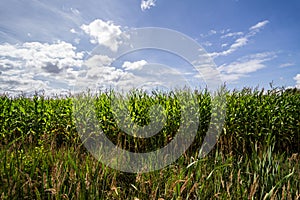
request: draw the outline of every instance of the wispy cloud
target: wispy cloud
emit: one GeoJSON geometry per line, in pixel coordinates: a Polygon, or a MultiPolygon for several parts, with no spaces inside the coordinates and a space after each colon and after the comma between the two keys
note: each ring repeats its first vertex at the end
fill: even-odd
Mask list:
{"type": "Polygon", "coordinates": [[[222,40],[224,38],[233,37],[240,36],[244,34],[243,32],[230,32],[232,33],[228,33],[226,34],[221,36],[222,40]]]}
{"type": "Polygon", "coordinates": [[[289,63],[284,63],[279,66],[281,68],[290,67],[295,65],[295,63],[287,62],[289,63]]]}
{"type": "Polygon", "coordinates": [[[248,38],[246,37],[241,37],[243,38],[238,38],[235,42],[235,43],[231,45],[230,52],[231,53],[238,49],[238,48],[242,47],[246,45],[248,41],[248,38]]]}
{"type": "Polygon", "coordinates": [[[268,20],[264,20],[264,21],[259,22],[255,25],[249,28],[250,31],[258,30],[262,28],[268,24],[270,22],[268,20]]]}
{"type": "Polygon", "coordinates": [[[246,45],[248,41],[248,37],[244,36],[246,37],[243,37],[236,39],[234,43],[229,47],[229,49],[219,52],[215,52],[209,53],[209,56],[214,57],[222,56],[226,56],[233,53],[234,52],[238,49],[246,45]]]}
{"type": "Polygon", "coordinates": [[[75,15],[80,16],[81,14],[79,10],[75,8],[70,8],[71,12],[75,15]]]}
{"type": "MultiPolygon", "coordinates": [[[[223,38],[240,36],[229,46],[229,48],[223,51],[219,52],[215,52],[209,53],[210,56],[215,57],[221,56],[225,56],[229,55],[233,53],[240,48],[246,46],[249,40],[249,39],[256,35],[265,25],[269,23],[268,19],[264,21],[260,22],[255,25],[250,27],[248,33],[244,34],[243,32],[236,32],[228,33],[220,37],[223,38]]],[[[224,47],[223,45],[222,47],[224,47]]]]}
{"type": "Polygon", "coordinates": [[[222,34],[226,33],[230,31],[230,29],[218,30],[211,29],[210,31],[209,29],[209,32],[205,34],[201,33],[203,34],[200,34],[200,37],[203,38],[209,37],[217,34],[222,34]]]}
{"type": "Polygon", "coordinates": [[[156,0],[142,0],[141,3],[141,5],[140,6],[142,11],[144,11],[153,7],[156,5],[156,0]]]}
{"type": "Polygon", "coordinates": [[[114,52],[117,51],[120,44],[120,40],[122,32],[121,27],[117,25],[110,21],[104,21],[100,19],[97,19],[87,25],[83,24],[81,27],[82,30],[91,37],[91,43],[95,44],[99,44],[107,47],[114,52]]]}
{"type": "Polygon", "coordinates": [[[202,45],[207,47],[212,46],[212,43],[208,41],[206,41],[202,43],[202,45]]]}
{"type": "Polygon", "coordinates": [[[217,31],[212,29],[212,31],[211,29],[209,34],[212,35],[217,34],[217,31]]]}
{"type": "Polygon", "coordinates": [[[247,56],[241,58],[236,61],[233,62],[228,64],[224,64],[218,67],[218,70],[222,75],[223,80],[230,82],[234,82],[238,80],[239,78],[243,77],[248,76],[249,73],[252,73],[266,67],[265,62],[269,61],[275,58],[276,56],[274,53],[270,52],[266,52],[264,53],[260,53],[247,56]]]}
{"type": "Polygon", "coordinates": [[[227,47],[229,45],[226,43],[224,43],[220,46],[223,48],[227,47]]]}

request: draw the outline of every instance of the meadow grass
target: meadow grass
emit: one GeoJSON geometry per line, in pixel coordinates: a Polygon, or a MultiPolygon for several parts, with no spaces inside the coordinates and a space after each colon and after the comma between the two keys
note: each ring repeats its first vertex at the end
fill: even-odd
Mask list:
{"type": "MultiPolygon", "coordinates": [[[[109,168],[97,160],[88,152],[80,139],[75,124],[72,96],[61,98],[51,98],[37,95],[32,98],[21,96],[12,98],[5,95],[0,97],[0,198],[5,199],[300,199],[300,96],[300,92],[296,90],[272,89],[268,91],[246,88],[240,91],[226,91],[226,111],[224,127],[216,145],[206,157],[200,157],[200,147],[209,125],[211,112],[211,96],[206,90],[194,91],[199,105],[199,125],[197,135],[189,149],[174,163],[160,170],[147,173],[125,173],[109,168]]],[[[156,104],[162,105],[165,110],[163,114],[166,118],[164,128],[154,137],[143,139],[127,135],[118,126],[114,116],[114,110],[110,105],[110,100],[115,93],[110,90],[97,95],[93,100],[97,118],[102,129],[112,142],[128,150],[138,152],[148,152],[162,147],[170,142],[174,136],[180,124],[180,104],[178,100],[181,93],[177,91],[168,93],[155,91],[150,95],[142,91],[134,91],[128,95],[128,104],[127,108],[130,112],[130,116],[127,120],[142,125],[149,123],[150,119],[147,114],[149,106],[156,104]]],[[[124,108],[120,101],[119,109],[124,108]]]]}

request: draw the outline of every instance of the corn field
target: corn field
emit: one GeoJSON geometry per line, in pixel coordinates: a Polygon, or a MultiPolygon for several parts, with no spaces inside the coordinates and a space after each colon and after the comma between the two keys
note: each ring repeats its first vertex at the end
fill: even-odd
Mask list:
{"type": "MultiPolygon", "coordinates": [[[[56,97],[49,97],[38,95],[30,98],[25,96],[11,97],[4,95],[0,96],[0,199],[7,199],[161,199],[300,199],[300,91],[295,89],[281,89],[275,88],[270,90],[245,88],[240,91],[228,91],[224,88],[226,97],[225,120],[217,143],[207,157],[200,157],[200,147],[207,132],[212,114],[212,96],[207,90],[162,92],[154,91],[150,94],[139,90],[130,92],[127,97],[127,105],[118,98],[118,94],[112,90],[98,93],[90,102],[95,111],[96,117],[103,132],[114,144],[132,152],[147,152],[164,147],[174,138],[181,123],[181,99],[187,99],[188,103],[197,107],[199,112],[197,133],[193,142],[184,154],[172,164],[162,169],[147,173],[125,173],[109,168],[94,158],[84,146],[77,129],[81,124],[87,132],[93,129],[87,121],[77,121],[76,115],[83,116],[87,113],[79,112],[86,102],[74,103],[74,96],[56,97]],[[129,135],[117,125],[122,122],[123,124],[144,126],[152,122],[158,126],[150,128],[161,130],[155,136],[147,138],[140,138],[129,135]],[[114,112],[121,112],[125,110],[131,114],[123,119],[116,119],[114,112]],[[157,109],[158,115],[149,115],[149,108],[154,105],[161,105],[157,109]],[[192,101],[187,97],[192,93],[196,98],[192,101]],[[160,121],[165,118],[162,128],[160,121]],[[113,98],[116,105],[110,104],[113,98]]],[[[85,97],[86,93],[75,97],[85,97]]]]}

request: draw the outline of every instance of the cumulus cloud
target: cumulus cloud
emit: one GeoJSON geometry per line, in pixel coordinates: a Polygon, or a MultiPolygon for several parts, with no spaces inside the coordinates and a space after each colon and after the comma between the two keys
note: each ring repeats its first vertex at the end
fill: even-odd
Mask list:
{"type": "Polygon", "coordinates": [[[16,45],[6,44],[0,45],[0,53],[1,61],[4,66],[5,67],[13,65],[15,69],[15,67],[21,68],[23,67],[40,68],[46,67],[51,63],[60,69],[65,67],[74,66],[80,66],[82,63],[82,59],[85,53],[81,52],[76,52],[76,47],[69,43],[63,42],[58,42],[53,44],[34,42],[24,43],[20,45],[16,45]]]}
{"type": "Polygon", "coordinates": [[[239,79],[239,78],[247,76],[250,73],[252,73],[266,67],[265,62],[269,61],[275,58],[276,57],[274,53],[270,52],[266,52],[264,53],[260,53],[247,56],[241,58],[234,62],[228,64],[224,64],[218,67],[218,70],[222,75],[223,80],[230,82],[233,82],[239,79]]]}
{"type": "Polygon", "coordinates": [[[296,82],[296,83],[295,87],[299,89],[300,89],[300,74],[298,74],[294,77],[293,78],[296,82]]]}
{"type": "Polygon", "coordinates": [[[164,86],[168,88],[177,87],[186,85],[185,80],[182,76],[182,74],[171,68],[167,66],[160,64],[152,63],[150,67],[142,67],[148,64],[146,60],[141,60],[134,62],[125,61],[119,68],[112,66],[115,63],[110,63],[111,60],[107,57],[102,55],[97,55],[87,60],[88,66],[87,64],[86,74],[81,78],[77,79],[77,85],[81,87],[80,90],[87,88],[96,88],[100,89],[109,88],[113,88],[118,91],[124,92],[128,91],[133,88],[141,88],[146,89],[155,88],[159,86],[164,86]]]}
{"type": "Polygon", "coordinates": [[[114,60],[106,55],[95,55],[85,61],[84,66],[86,66],[86,73],[83,81],[86,82],[92,81],[93,83],[96,79],[98,82],[98,84],[103,83],[101,84],[106,84],[114,82],[118,80],[127,73],[120,69],[117,69],[111,65],[114,60]]]}
{"type": "Polygon", "coordinates": [[[84,64],[90,68],[94,67],[105,66],[110,66],[111,64],[114,60],[115,59],[108,57],[110,56],[104,55],[95,55],[91,57],[86,60],[84,64]]]}
{"type": "MultiPolygon", "coordinates": [[[[97,80],[98,85],[99,84],[101,83],[105,84],[109,84],[108,85],[118,81],[122,76],[126,75],[126,72],[123,71],[114,67],[108,66],[101,66],[97,67],[94,67],[89,69],[87,74],[87,78],[91,81],[97,80]]],[[[83,81],[87,81],[86,79],[83,81]]]]}
{"type": "Polygon", "coordinates": [[[125,70],[139,70],[148,63],[146,62],[148,61],[142,60],[134,62],[125,61],[122,66],[125,70]]]}
{"type": "Polygon", "coordinates": [[[0,45],[0,68],[1,74],[0,76],[1,92],[16,92],[21,91],[26,92],[31,91],[35,91],[41,88],[53,91],[54,88],[52,83],[57,84],[60,82],[66,84],[72,80],[64,76],[63,71],[68,71],[69,75],[77,70],[73,69],[82,65],[84,53],[82,52],[76,52],[76,47],[69,43],[59,41],[53,44],[34,42],[13,45],[11,44],[4,44],[0,45]]]}
{"type": "Polygon", "coordinates": [[[142,11],[144,11],[151,8],[152,6],[153,8],[156,4],[155,5],[156,1],[157,0],[142,0],[141,3],[141,5],[140,6],[142,11]]]}
{"type": "Polygon", "coordinates": [[[85,25],[84,23],[81,27],[81,28],[85,33],[89,35],[91,39],[91,43],[95,44],[99,44],[109,48],[111,50],[115,52],[117,51],[119,46],[121,43],[120,38],[121,40],[121,37],[122,31],[120,26],[114,24],[113,22],[109,21],[106,22],[100,19],[95,20],[89,24],[85,25]]]}
{"type": "Polygon", "coordinates": [[[141,60],[134,62],[124,62],[117,68],[114,64],[115,60],[107,55],[93,55],[84,61],[84,52],[77,52],[75,47],[71,44],[64,42],[58,42],[53,44],[33,42],[14,45],[10,44],[6,44],[0,45],[0,93],[8,93],[14,95],[24,92],[27,94],[33,94],[37,91],[45,91],[45,95],[61,94],[69,91],[74,92],[86,91],[86,89],[91,89],[91,91],[96,91],[100,89],[115,88],[120,88],[126,90],[139,86],[148,87],[156,85],[169,85],[174,86],[180,83],[184,83],[180,73],[176,73],[167,67],[162,65],[154,65],[150,67],[142,67],[148,64],[146,60],[141,60]]]}
{"type": "Polygon", "coordinates": [[[33,42],[14,45],[10,44],[6,44],[0,45],[0,93],[8,93],[14,95],[24,92],[28,94],[33,94],[37,91],[45,91],[46,95],[67,93],[69,91],[74,92],[85,91],[90,88],[92,92],[100,89],[115,88],[119,88],[127,90],[137,86],[145,85],[154,87],[153,84],[160,85],[167,85],[167,83],[173,86],[179,83],[184,83],[180,73],[176,73],[167,67],[160,65],[154,65],[150,67],[142,67],[149,63],[144,60],[133,62],[115,63],[121,66],[114,66],[115,59],[105,55],[93,55],[84,61],[84,52],[77,52],[76,48],[71,44],[64,42],[59,42],[51,44],[45,43],[33,42]]]}

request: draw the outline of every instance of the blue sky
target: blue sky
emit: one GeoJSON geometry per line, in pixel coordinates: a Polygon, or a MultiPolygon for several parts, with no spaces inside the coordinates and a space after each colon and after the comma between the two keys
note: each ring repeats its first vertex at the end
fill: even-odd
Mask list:
{"type": "Polygon", "coordinates": [[[122,44],[123,33],[133,28],[158,27],[170,29],[181,33],[194,40],[204,48],[215,64],[215,68],[230,89],[246,87],[269,87],[270,82],[279,87],[300,87],[300,25],[298,21],[300,17],[300,2],[296,0],[283,1],[259,0],[248,1],[244,0],[192,0],[188,1],[170,0],[92,0],[88,1],[72,0],[1,0],[0,5],[0,92],[13,93],[43,90],[47,93],[61,93],[75,86],[80,82],[85,83],[97,83],[97,87],[106,86],[121,80],[136,80],[140,85],[145,83],[157,85],[164,84],[159,76],[155,79],[148,80],[149,76],[156,76],[153,71],[160,71],[160,75],[181,84],[180,72],[188,74],[186,68],[191,67],[171,55],[167,56],[162,52],[154,51],[125,56],[122,61],[116,62],[104,52],[92,57],[95,48],[99,46],[115,52],[122,44]],[[148,74],[141,76],[143,72],[148,74]],[[152,66],[154,70],[149,70],[152,66]]]}

